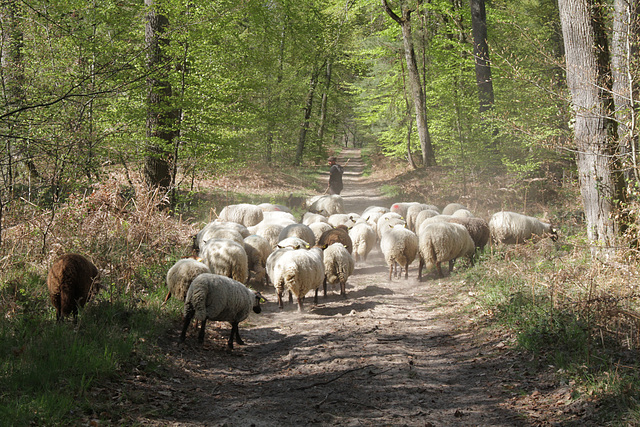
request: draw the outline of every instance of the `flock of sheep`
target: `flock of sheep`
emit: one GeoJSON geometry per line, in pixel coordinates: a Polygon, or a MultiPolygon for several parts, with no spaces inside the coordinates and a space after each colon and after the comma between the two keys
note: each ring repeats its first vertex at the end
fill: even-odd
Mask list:
{"type": "MultiPolygon", "coordinates": [[[[307,200],[307,211],[298,222],[288,207],[274,204],[238,204],[226,206],[215,220],[203,227],[194,238],[195,257],[180,259],[168,271],[166,278],[168,290],[164,303],[172,296],[184,301],[184,315],[180,341],[184,341],[189,326],[194,319],[200,322],[199,341],[203,342],[206,320],[229,321],[232,327],[227,346],[233,349],[233,343],[243,344],[237,327],[252,311],[259,313],[263,296],[257,290],[274,286],[280,309],[286,292],[291,304],[296,297],[298,310],[302,311],[305,296],[313,291],[316,304],[321,286],[326,297],[328,285],[339,288],[341,296],[346,297],[345,285],[357,262],[365,262],[372,249],[379,246],[389,269],[388,278],[408,276],[409,265],[419,258],[418,279],[422,279],[424,267],[436,269],[439,276],[443,278],[441,264],[448,261],[450,272],[456,258],[467,257],[472,264],[476,253],[489,242],[519,243],[536,236],[558,237],[551,225],[529,216],[504,211],[494,214],[489,222],[475,216],[462,204],[449,204],[441,212],[436,206],[420,203],[395,203],[390,207],[372,206],[359,213],[345,213],[342,196],[324,195],[307,200]]],[[[71,313],[76,318],[78,309],[86,302],[98,277],[98,271],[90,261],[80,255],[68,254],[55,261],[49,272],[47,283],[58,321],[71,313]]]]}

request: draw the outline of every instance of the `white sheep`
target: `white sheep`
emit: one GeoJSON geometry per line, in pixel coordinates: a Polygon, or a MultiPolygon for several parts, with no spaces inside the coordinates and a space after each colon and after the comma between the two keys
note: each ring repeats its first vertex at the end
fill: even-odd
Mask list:
{"type": "Polygon", "coordinates": [[[248,276],[248,258],[244,246],[232,240],[226,239],[211,239],[204,245],[200,255],[203,259],[203,263],[207,265],[212,273],[229,277],[242,283],[246,283],[248,276]]]}
{"type": "Polygon", "coordinates": [[[315,241],[316,243],[314,245],[318,243],[323,233],[334,228],[331,225],[326,222],[315,222],[310,224],[309,223],[309,227],[313,232],[315,237],[315,241]]]}
{"type": "Polygon", "coordinates": [[[267,223],[261,222],[255,226],[249,227],[249,231],[253,234],[259,235],[263,237],[268,241],[272,248],[276,246],[279,240],[278,239],[281,232],[284,228],[284,225],[272,223],[267,223]]]}
{"type": "Polygon", "coordinates": [[[324,195],[320,196],[317,196],[307,201],[308,211],[321,214],[327,217],[333,214],[340,213],[345,213],[345,211],[342,197],[339,195],[324,195]]]}
{"type": "Polygon", "coordinates": [[[415,232],[417,228],[415,225],[417,217],[421,211],[427,210],[438,211],[437,207],[433,205],[424,204],[420,203],[416,203],[409,206],[406,212],[405,218],[407,223],[407,228],[415,232]]]}
{"type": "Polygon", "coordinates": [[[284,248],[299,249],[310,249],[311,247],[307,241],[295,236],[285,238],[277,243],[276,248],[280,249],[284,248]]]}
{"type": "Polygon", "coordinates": [[[449,271],[453,270],[453,263],[457,258],[465,256],[469,258],[473,265],[473,257],[475,253],[475,245],[467,229],[462,225],[454,223],[444,222],[436,222],[427,225],[423,224],[418,238],[419,242],[419,265],[418,280],[420,281],[422,277],[422,270],[425,265],[430,269],[434,264],[438,270],[439,277],[444,277],[441,267],[441,263],[449,260],[449,271]]]}
{"type": "Polygon", "coordinates": [[[460,209],[468,209],[464,205],[457,203],[448,203],[450,204],[446,205],[442,212],[443,215],[451,215],[456,211],[460,209]]]}
{"type": "Polygon", "coordinates": [[[194,237],[193,248],[196,250],[200,251],[204,242],[213,238],[231,238],[239,243],[247,236],[250,234],[247,228],[241,224],[217,219],[205,225],[194,237]],[[233,230],[238,233],[237,235],[232,231],[228,233],[228,230],[233,230]],[[240,236],[238,241],[238,234],[241,235],[240,236]]]}
{"type": "Polygon", "coordinates": [[[414,202],[401,202],[399,203],[394,203],[390,208],[390,212],[394,212],[399,214],[401,217],[406,218],[407,216],[407,211],[409,207],[414,205],[418,205],[420,203],[414,202]]]}
{"type": "MultiPolygon", "coordinates": [[[[303,299],[309,291],[315,290],[315,295],[314,302],[317,303],[318,288],[323,284],[325,274],[322,251],[319,247],[315,247],[308,250],[304,249],[292,249],[284,250],[276,256],[270,277],[278,296],[278,303],[280,308],[283,309],[282,295],[285,289],[297,297],[298,311],[303,311],[303,299]]],[[[274,256],[275,252],[270,256],[274,256]]]]}
{"type": "Polygon", "coordinates": [[[271,223],[280,224],[284,226],[289,224],[296,223],[295,218],[293,214],[289,212],[279,211],[269,211],[263,213],[263,219],[260,223],[271,223]]]}
{"type": "Polygon", "coordinates": [[[249,276],[247,284],[251,286],[265,285],[266,281],[266,271],[265,273],[266,260],[273,250],[272,247],[264,237],[257,235],[249,235],[244,240],[244,247],[247,254],[249,276]]]}
{"type": "Polygon", "coordinates": [[[202,322],[197,340],[201,343],[204,341],[204,333],[207,320],[218,321],[227,321],[231,323],[231,332],[227,344],[229,349],[233,349],[233,342],[244,345],[239,333],[238,324],[247,318],[252,309],[257,315],[261,312],[260,301],[263,296],[245,287],[242,283],[221,275],[206,273],[196,277],[189,288],[185,300],[183,326],[179,341],[184,343],[187,329],[193,318],[202,322]]]}
{"type": "Polygon", "coordinates": [[[284,227],[279,236],[278,239],[280,242],[288,237],[298,237],[306,241],[310,247],[314,245],[316,240],[315,235],[311,229],[307,226],[303,224],[297,223],[293,223],[295,224],[290,224],[284,227]]]}
{"type": "Polygon", "coordinates": [[[376,233],[373,228],[365,221],[356,223],[348,232],[353,244],[353,254],[356,262],[362,260],[366,262],[368,255],[376,244],[377,238],[376,233]]]}
{"type": "Polygon", "coordinates": [[[336,227],[339,225],[344,225],[350,228],[355,224],[355,220],[353,216],[355,214],[334,214],[327,217],[327,222],[334,227],[336,227]]]}
{"type": "Polygon", "coordinates": [[[291,213],[291,209],[289,207],[279,204],[267,203],[264,203],[256,205],[265,212],[277,212],[279,211],[291,213]]]}
{"type": "Polygon", "coordinates": [[[395,226],[390,230],[382,234],[380,244],[380,248],[384,256],[386,262],[389,267],[389,279],[391,282],[393,270],[399,278],[403,267],[405,270],[405,278],[408,279],[408,269],[410,264],[414,261],[418,251],[418,238],[416,234],[409,230],[403,225],[400,224],[395,226]],[[400,271],[397,270],[399,265],[400,271]]]}
{"type": "Polygon", "coordinates": [[[467,209],[459,209],[454,212],[454,213],[450,215],[455,218],[473,218],[474,216],[472,212],[467,209]]]}
{"type": "Polygon", "coordinates": [[[417,233],[419,232],[420,226],[427,218],[429,218],[440,215],[439,212],[431,209],[426,209],[419,212],[413,222],[413,231],[417,233]]]}
{"type": "Polygon", "coordinates": [[[321,222],[328,223],[328,218],[324,215],[311,212],[307,212],[303,215],[301,223],[309,226],[314,223],[321,222]]]}
{"type": "Polygon", "coordinates": [[[385,214],[384,214],[377,220],[376,227],[378,238],[380,241],[384,233],[388,231],[397,225],[406,225],[405,219],[399,214],[395,212],[390,212],[385,214]]]}
{"type": "Polygon", "coordinates": [[[250,204],[243,203],[239,204],[225,206],[219,215],[219,219],[238,223],[248,227],[255,225],[262,221],[264,217],[263,211],[258,206],[250,204]]]}
{"type": "Polygon", "coordinates": [[[521,243],[535,236],[543,236],[547,234],[551,235],[552,240],[557,240],[557,232],[550,224],[543,222],[536,218],[513,212],[506,211],[502,211],[493,214],[489,222],[489,227],[492,241],[510,244],[514,244],[521,243]]]}
{"type": "Polygon", "coordinates": [[[168,290],[168,292],[162,304],[164,305],[172,296],[179,299],[180,301],[184,301],[186,294],[191,283],[198,275],[205,273],[210,273],[209,267],[198,259],[190,258],[184,258],[177,261],[168,271],[166,277],[166,283],[168,290]]]}
{"type": "Polygon", "coordinates": [[[47,285],[51,302],[56,310],[56,320],[59,321],[71,313],[75,324],[77,321],[78,309],[84,306],[86,302],[90,299],[92,295],[99,287],[99,272],[95,265],[84,256],[77,254],[65,254],[56,259],[50,267],[47,278],[47,285]]]}
{"type": "Polygon", "coordinates": [[[325,272],[325,277],[323,283],[323,290],[325,298],[327,294],[327,285],[340,285],[340,295],[346,298],[346,283],[349,277],[353,274],[354,268],[354,258],[347,250],[345,246],[341,243],[333,243],[323,250],[323,260],[325,272]]]}

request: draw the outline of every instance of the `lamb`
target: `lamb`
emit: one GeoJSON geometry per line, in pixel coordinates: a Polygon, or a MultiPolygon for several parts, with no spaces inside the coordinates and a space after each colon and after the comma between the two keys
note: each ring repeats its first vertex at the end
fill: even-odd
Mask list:
{"type": "Polygon", "coordinates": [[[353,246],[353,252],[356,264],[359,260],[363,260],[366,262],[367,257],[375,245],[377,240],[376,233],[373,228],[367,223],[363,221],[358,223],[348,231],[349,237],[351,238],[353,246]]]}
{"type": "Polygon", "coordinates": [[[223,208],[219,215],[219,219],[238,223],[248,227],[255,225],[262,221],[264,217],[262,209],[255,205],[243,203],[244,204],[229,205],[223,208]]]}
{"type": "Polygon", "coordinates": [[[293,223],[295,224],[290,224],[284,227],[279,236],[277,240],[281,241],[288,237],[298,237],[304,240],[312,247],[315,243],[315,235],[311,229],[307,226],[303,224],[297,223],[293,223]]]}
{"type": "Polygon", "coordinates": [[[247,282],[248,276],[248,258],[244,246],[232,240],[226,239],[212,239],[205,244],[201,252],[203,263],[207,265],[212,273],[226,276],[243,283],[247,282]]]}
{"type": "Polygon", "coordinates": [[[405,270],[405,279],[408,279],[408,269],[410,264],[414,261],[418,251],[418,238],[416,234],[409,230],[403,225],[399,224],[383,234],[380,243],[380,247],[386,262],[389,267],[389,281],[392,281],[392,274],[395,270],[398,277],[400,276],[403,267],[405,270]],[[400,267],[400,273],[397,268],[398,264],[400,267]]]}
{"type": "Polygon", "coordinates": [[[450,204],[446,205],[442,212],[443,215],[451,215],[456,211],[460,209],[468,209],[464,205],[457,203],[448,203],[450,204]]]}
{"type": "Polygon", "coordinates": [[[327,217],[333,214],[340,213],[345,213],[345,211],[342,197],[339,195],[323,195],[321,196],[317,196],[311,199],[307,202],[308,210],[309,212],[318,213],[323,215],[327,217]]]}
{"type": "Polygon", "coordinates": [[[166,283],[168,290],[168,292],[162,304],[164,305],[172,295],[182,301],[184,301],[186,294],[191,283],[198,275],[205,273],[210,273],[209,267],[198,259],[190,258],[184,258],[177,261],[168,271],[166,277],[166,283]]]}
{"type": "Polygon", "coordinates": [[[521,243],[534,237],[549,234],[552,240],[557,240],[557,231],[549,224],[541,221],[534,217],[528,216],[513,212],[506,211],[502,211],[493,214],[489,222],[489,227],[492,241],[508,244],[514,244],[521,243]]]}
{"type": "Polygon", "coordinates": [[[99,285],[99,272],[95,265],[84,256],[72,253],[63,255],[55,260],[49,270],[47,278],[47,285],[51,302],[56,310],[56,322],[71,314],[73,315],[73,322],[77,324],[78,309],[85,305],[99,285]]]}
{"type": "Polygon", "coordinates": [[[264,237],[256,235],[249,235],[244,240],[244,247],[247,254],[249,276],[247,284],[250,286],[266,285],[266,271],[265,273],[266,260],[273,250],[272,247],[264,237]]]}
{"type": "Polygon", "coordinates": [[[208,273],[197,276],[189,288],[185,300],[183,326],[179,341],[184,343],[187,329],[194,317],[202,323],[198,337],[199,342],[203,344],[206,320],[219,321],[227,321],[231,323],[231,331],[227,345],[229,349],[233,349],[234,340],[239,345],[245,344],[240,336],[238,324],[247,318],[252,309],[257,315],[261,312],[260,301],[262,297],[259,293],[252,291],[239,282],[224,276],[208,273]]]}
{"type": "Polygon", "coordinates": [[[317,245],[322,248],[325,248],[332,244],[337,242],[341,243],[346,247],[347,251],[351,254],[353,253],[353,243],[348,233],[347,227],[343,225],[337,227],[327,231],[322,234],[318,240],[317,245]]]}
{"type": "Polygon", "coordinates": [[[323,290],[325,298],[327,294],[327,285],[340,285],[340,295],[346,298],[346,284],[348,277],[352,275],[354,270],[354,258],[348,252],[343,244],[339,243],[335,243],[328,246],[323,253],[323,260],[325,272],[325,277],[323,283],[323,290]]]}
{"type": "MultiPolygon", "coordinates": [[[[279,254],[274,257],[273,266],[266,269],[270,272],[270,278],[275,288],[278,298],[278,303],[281,310],[283,307],[282,294],[286,288],[292,294],[296,296],[298,305],[298,311],[303,311],[303,298],[310,291],[315,289],[315,295],[314,302],[317,303],[318,288],[324,283],[325,272],[322,249],[315,247],[308,250],[304,249],[281,249],[279,254]]],[[[276,251],[270,257],[274,256],[276,251]]]]}
{"type": "Polygon", "coordinates": [[[422,229],[418,237],[419,241],[419,255],[420,260],[419,265],[418,280],[422,280],[422,270],[425,265],[429,268],[434,264],[437,269],[439,277],[444,277],[441,267],[442,262],[449,261],[449,271],[453,270],[453,263],[456,258],[464,256],[468,257],[473,265],[473,257],[475,253],[475,248],[474,243],[470,235],[464,226],[460,224],[445,222],[438,222],[429,224],[422,229]]]}
{"type": "Polygon", "coordinates": [[[490,231],[488,223],[484,219],[475,217],[469,218],[457,218],[453,216],[448,219],[448,222],[460,224],[466,228],[474,242],[474,246],[482,252],[490,237],[490,231]]]}

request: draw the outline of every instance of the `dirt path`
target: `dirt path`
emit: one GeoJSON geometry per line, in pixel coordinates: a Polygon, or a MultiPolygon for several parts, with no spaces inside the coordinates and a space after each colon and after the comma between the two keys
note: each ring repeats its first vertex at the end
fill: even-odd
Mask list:
{"type": "MultiPolygon", "coordinates": [[[[246,344],[228,352],[225,347],[229,324],[210,322],[203,347],[198,345],[193,330],[182,347],[177,345],[178,327],[161,346],[173,365],[165,379],[142,376],[136,379],[130,422],[148,425],[199,426],[302,426],[306,425],[373,426],[507,426],[550,425],[545,410],[518,407],[517,396],[527,389],[532,390],[531,378],[514,356],[509,353],[501,335],[477,334],[472,317],[463,310],[469,299],[467,286],[457,274],[444,280],[432,279],[417,283],[416,263],[411,267],[409,280],[387,282],[386,267],[378,250],[374,250],[367,265],[358,265],[347,286],[348,299],[342,299],[335,291],[314,307],[308,304],[305,313],[298,313],[294,304],[279,312],[272,290],[267,291],[268,302],[260,315],[253,315],[239,327],[246,344]]],[[[357,150],[349,150],[341,154],[341,163],[351,158],[346,168],[344,198],[347,211],[361,212],[366,206],[374,204],[391,205],[379,193],[380,184],[361,177],[362,163],[357,150]]]]}

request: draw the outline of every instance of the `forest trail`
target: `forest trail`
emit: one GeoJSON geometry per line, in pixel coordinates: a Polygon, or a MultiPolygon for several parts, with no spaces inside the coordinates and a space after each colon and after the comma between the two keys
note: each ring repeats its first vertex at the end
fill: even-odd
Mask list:
{"type": "MultiPolygon", "coordinates": [[[[409,279],[388,281],[386,266],[378,249],[374,249],[366,264],[359,264],[347,284],[347,298],[343,300],[335,290],[313,307],[311,296],[306,298],[304,313],[299,313],[294,303],[279,311],[273,289],[263,291],[268,300],[259,316],[254,314],[240,325],[240,332],[246,344],[229,351],[225,348],[230,326],[221,322],[209,322],[203,346],[197,344],[195,330],[189,330],[185,344],[178,346],[179,325],[159,345],[172,368],[161,377],[141,375],[130,381],[133,397],[129,413],[131,423],[160,426],[528,426],[551,425],[557,411],[544,404],[528,405],[532,400],[523,400],[522,395],[538,390],[539,399],[562,390],[553,385],[536,383],[517,356],[508,350],[507,338],[499,333],[482,332],[466,306],[470,303],[469,287],[457,272],[442,280],[430,276],[421,283],[417,281],[417,261],[411,266],[409,279]]],[[[361,212],[365,206],[379,204],[391,206],[380,194],[380,184],[362,176],[363,163],[358,149],[341,152],[338,162],[346,163],[344,197],[347,212],[361,212]]]]}

